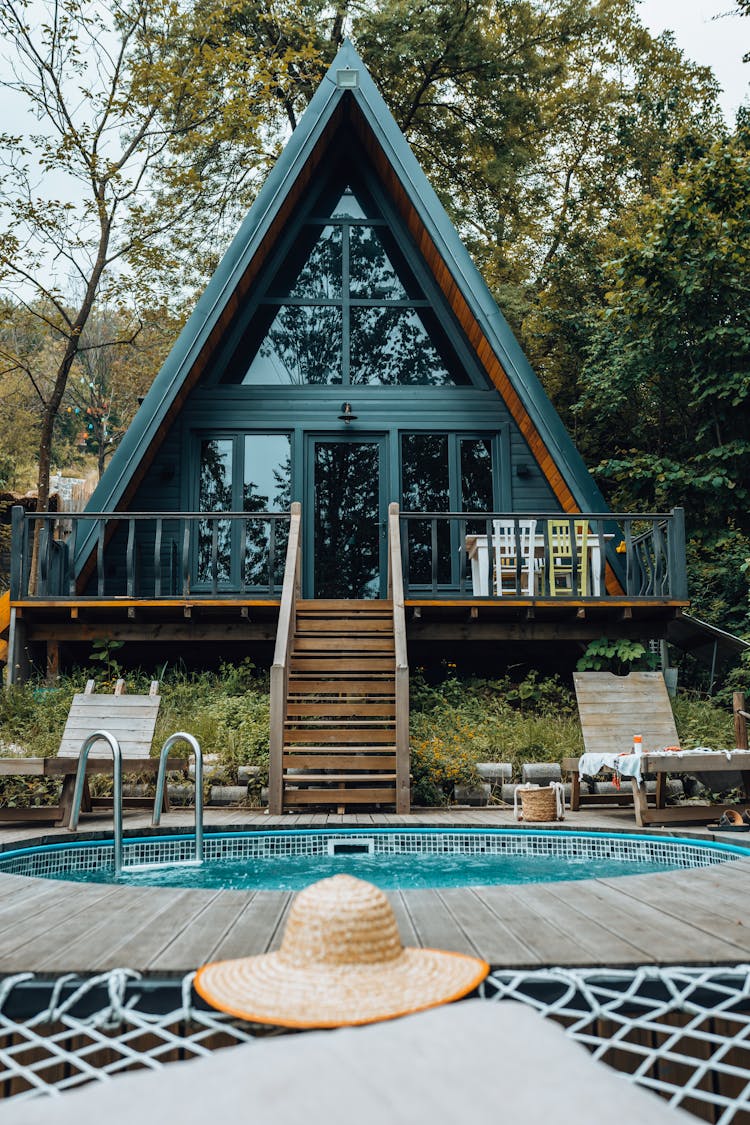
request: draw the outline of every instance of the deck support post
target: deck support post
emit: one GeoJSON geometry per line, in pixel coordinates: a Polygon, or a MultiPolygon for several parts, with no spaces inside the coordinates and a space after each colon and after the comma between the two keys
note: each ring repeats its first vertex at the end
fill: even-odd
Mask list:
{"type": "Polygon", "coordinates": [[[6,686],[23,684],[29,677],[31,669],[31,662],[28,650],[26,624],[16,607],[11,607],[9,630],[6,686]]]}
{"type": "Polygon", "coordinates": [[[59,678],[60,664],[60,646],[58,642],[52,641],[48,641],[46,647],[46,678],[48,683],[53,684],[57,682],[59,678]]]}

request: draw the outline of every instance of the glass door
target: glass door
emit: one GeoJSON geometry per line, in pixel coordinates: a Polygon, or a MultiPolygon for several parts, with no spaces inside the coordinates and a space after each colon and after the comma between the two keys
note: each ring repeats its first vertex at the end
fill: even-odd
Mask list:
{"type": "Polygon", "coordinates": [[[308,526],[312,532],[307,541],[312,542],[313,550],[308,553],[308,587],[316,598],[368,599],[385,596],[386,570],[386,517],[383,482],[385,438],[335,437],[310,438],[309,453],[308,526]]]}

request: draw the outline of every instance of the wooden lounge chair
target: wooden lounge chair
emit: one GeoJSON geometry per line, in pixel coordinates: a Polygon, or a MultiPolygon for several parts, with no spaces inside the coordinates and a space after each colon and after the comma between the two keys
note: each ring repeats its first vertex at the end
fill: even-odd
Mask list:
{"type": "MultiPolygon", "coordinates": [[[[118,681],[113,694],[94,693],[94,680],[89,680],[83,693],[76,694],[73,699],[57,756],[48,758],[0,758],[0,774],[63,778],[60,802],[57,806],[0,809],[0,823],[16,823],[25,821],[44,822],[64,825],[69,819],[79,754],[82,743],[93,732],[103,729],[114,735],[122,750],[123,774],[155,773],[159,762],[150,755],[160,703],[157,681],[152,681],[149,695],[127,695],[123,679],[118,681]]],[[[89,812],[96,808],[111,807],[112,799],[108,797],[90,797],[88,779],[92,774],[112,773],[113,764],[110,749],[103,742],[101,753],[94,747],[87,762],[82,811],[89,812]]],[[[151,807],[153,799],[145,797],[131,797],[124,800],[125,807],[151,807]]],[[[185,762],[177,760],[169,762],[170,768],[182,768],[185,762]]],[[[165,786],[165,809],[168,808],[165,786]]]]}
{"type": "MultiPolygon", "coordinates": [[[[678,738],[671,706],[662,672],[632,672],[625,676],[617,676],[608,672],[576,672],[574,682],[586,753],[618,753],[630,751],[635,733],[642,736],[644,754],[678,744],[678,738]]],[[[633,792],[628,782],[618,794],[581,794],[577,758],[565,758],[562,769],[571,775],[571,809],[575,811],[582,804],[631,804],[633,792]]],[[[666,773],[657,775],[657,787],[665,787],[666,773]]],[[[658,792],[657,804],[663,803],[664,793],[658,792]]]]}

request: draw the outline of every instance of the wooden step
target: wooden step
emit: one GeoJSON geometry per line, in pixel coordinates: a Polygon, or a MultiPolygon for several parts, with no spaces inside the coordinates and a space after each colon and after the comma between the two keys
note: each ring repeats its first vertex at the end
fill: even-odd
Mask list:
{"type": "Polygon", "coordinates": [[[339,697],[358,697],[374,695],[381,697],[395,694],[395,682],[393,676],[376,679],[363,677],[362,679],[347,678],[337,679],[327,678],[323,679],[317,678],[306,679],[296,678],[290,678],[288,688],[289,697],[301,695],[329,695],[339,697]]]}
{"type": "Polygon", "coordinates": [[[357,782],[371,783],[388,782],[396,782],[396,773],[359,774],[348,772],[339,774],[284,774],[284,781],[296,785],[320,784],[327,783],[340,784],[357,782]]]}
{"type": "Polygon", "coordinates": [[[332,616],[336,614],[357,613],[371,614],[373,616],[380,616],[393,615],[393,602],[386,600],[308,599],[299,599],[296,604],[296,610],[297,614],[332,616]]]}
{"type": "MultiPolygon", "coordinates": [[[[319,770],[323,769],[356,770],[364,768],[372,770],[395,770],[396,758],[395,752],[388,754],[381,753],[365,754],[338,751],[332,755],[329,748],[325,748],[323,753],[318,754],[298,753],[284,753],[282,759],[282,769],[303,769],[319,770]]],[[[377,747],[379,752],[385,748],[377,747]]],[[[311,748],[304,747],[305,751],[311,748]]]]}
{"type": "Polygon", "coordinates": [[[347,619],[325,617],[316,615],[310,616],[297,614],[297,633],[339,634],[348,632],[354,635],[392,633],[393,629],[391,617],[362,617],[351,620],[351,625],[347,619]]]}
{"type": "Polygon", "coordinates": [[[395,718],[395,703],[385,702],[319,702],[316,695],[309,700],[297,702],[288,702],[287,707],[287,718],[322,716],[330,717],[341,716],[351,720],[380,716],[391,719],[395,718]]]}
{"type": "Polygon", "coordinates": [[[374,729],[369,727],[365,729],[352,726],[340,728],[322,728],[317,726],[313,729],[287,729],[284,733],[284,744],[305,742],[315,739],[319,744],[332,743],[348,744],[368,741],[372,743],[392,743],[394,738],[394,729],[374,729]]]}
{"type": "Polygon", "coordinates": [[[380,788],[358,788],[298,789],[284,788],[284,806],[305,805],[342,806],[353,804],[396,804],[397,796],[396,787],[389,783],[380,788]]]}
{"type": "Polygon", "coordinates": [[[292,659],[299,653],[320,653],[324,655],[331,651],[337,652],[343,660],[345,654],[353,654],[373,652],[386,652],[390,654],[395,654],[393,636],[366,636],[362,635],[320,636],[311,637],[304,635],[296,634],[293,640],[292,659]]]}
{"type": "Polygon", "coordinates": [[[343,719],[319,718],[309,718],[305,716],[285,720],[285,727],[297,729],[308,729],[312,730],[325,727],[339,729],[365,729],[393,727],[395,720],[384,717],[355,720],[351,717],[343,719]]]}
{"type": "Polygon", "coordinates": [[[348,755],[383,754],[396,752],[395,743],[387,744],[339,744],[334,742],[321,745],[295,743],[291,744],[285,743],[282,750],[285,756],[294,754],[303,756],[315,754],[330,755],[348,755]]]}
{"type": "Polygon", "coordinates": [[[372,673],[377,672],[394,674],[393,658],[367,657],[350,657],[340,660],[332,657],[298,656],[292,655],[290,662],[290,674],[293,678],[297,672],[337,672],[343,677],[352,672],[372,673]]]}

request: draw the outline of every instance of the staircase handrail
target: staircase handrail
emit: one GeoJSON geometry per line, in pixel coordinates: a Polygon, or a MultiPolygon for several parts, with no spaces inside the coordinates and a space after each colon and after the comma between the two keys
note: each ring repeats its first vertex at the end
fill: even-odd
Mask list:
{"type": "Polygon", "coordinates": [[[301,579],[301,503],[292,502],[290,512],[290,525],[274,655],[270,679],[269,801],[269,812],[275,816],[282,812],[283,785],[283,750],[286,715],[289,663],[292,641],[296,628],[296,604],[300,595],[301,579]]]}
{"type": "Polygon", "coordinates": [[[394,502],[389,505],[388,524],[388,598],[392,601],[395,656],[396,758],[396,788],[396,810],[398,814],[407,814],[410,808],[410,756],[409,733],[409,673],[405,615],[399,505],[394,502]]]}

